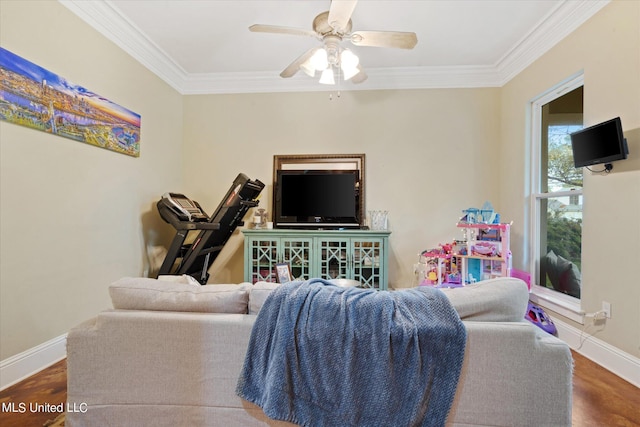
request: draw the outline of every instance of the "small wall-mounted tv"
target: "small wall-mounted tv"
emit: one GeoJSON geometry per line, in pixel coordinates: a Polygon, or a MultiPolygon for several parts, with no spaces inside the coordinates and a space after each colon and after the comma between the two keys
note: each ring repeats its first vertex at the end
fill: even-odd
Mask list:
{"type": "Polygon", "coordinates": [[[621,121],[619,117],[607,121],[570,134],[571,140],[574,163],[576,168],[600,164],[607,164],[613,161],[627,159],[628,151],[626,141],[623,136],[621,121]]]}
{"type": "Polygon", "coordinates": [[[278,170],[274,191],[274,222],[277,227],[284,228],[360,228],[360,187],[358,170],[278,170]]]}

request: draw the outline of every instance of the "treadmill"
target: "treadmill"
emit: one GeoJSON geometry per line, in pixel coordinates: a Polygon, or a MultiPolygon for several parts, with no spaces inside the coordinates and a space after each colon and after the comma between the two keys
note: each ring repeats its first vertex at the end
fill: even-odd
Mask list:
{"type": "Polygon", "coordinates": [[[209,277],[208,270],[237,227],[244,224],[243,219],[248,209],[258,205],[258,198],[265,185],[258,180],[251,180],[244,174],[240,173],[235,179],[214,213],[209,217],[198,203],[181,194],[173,193],[165,193],[157,203],[157,207],[160,215],[164,221],[172,225],[176,230],[176,234],[169,248],[166,256],[159,270],[158,275],[180,275],[187,274],[193,277],[202,285],[206,284],[209,277]],[[188,236],[197,234],[191,243],[185,243],[188,236]]]}

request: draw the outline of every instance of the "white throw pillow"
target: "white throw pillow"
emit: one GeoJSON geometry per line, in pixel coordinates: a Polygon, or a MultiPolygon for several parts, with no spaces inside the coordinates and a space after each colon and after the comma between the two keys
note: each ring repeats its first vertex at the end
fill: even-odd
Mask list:
{"type": "Polygon", "coordinates": [[[257,314],[267,298],[270,293],[280,285],[279,283],[260,281],[255,283],[250,292],[249,299],[249,314],[257,314]]]}
{"type": "Polygon", "coordinates": [[[231,284],[212,284],[201,286],[195,286],[191,284],[145,278],[137,278],[125,277],[109,285],[109,291],[114,309],[190,312],[225,313],[236,313],[243,314],[247,313],[249,294],[252,287],[251,283],[231,284]]]}

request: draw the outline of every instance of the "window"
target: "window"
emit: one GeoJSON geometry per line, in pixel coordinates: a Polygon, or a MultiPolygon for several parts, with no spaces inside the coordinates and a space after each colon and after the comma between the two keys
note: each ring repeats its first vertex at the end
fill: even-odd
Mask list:
{"type": "Polygon", "coordinates": [[[571,146],[570,134],[583,128],[583,77],[580,75],[551,90],[531,103],[532,142],[531,214],[530,240],[532,248],[530,269],[532,273],[532,293],[552,309],[574,320],[580,321],[582,208],[582,170],[574,168],[571,146]]]}

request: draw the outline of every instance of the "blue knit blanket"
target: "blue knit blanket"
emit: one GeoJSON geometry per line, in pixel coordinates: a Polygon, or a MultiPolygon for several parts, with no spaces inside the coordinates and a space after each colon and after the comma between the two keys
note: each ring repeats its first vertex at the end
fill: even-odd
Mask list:
{"type": "Polygon", "coordinates": [[[318,278],[305,282],[292,282],[281,286],[271,293],[257,316],[236,391],[239,396],[261,407],[268,417],[309,427],[326,426],[372,426],[444,426],[455,393],[465,351],[466,330],[455,310],[441,291],[426,287],[391,292],[339,287],[318,278]]]}

